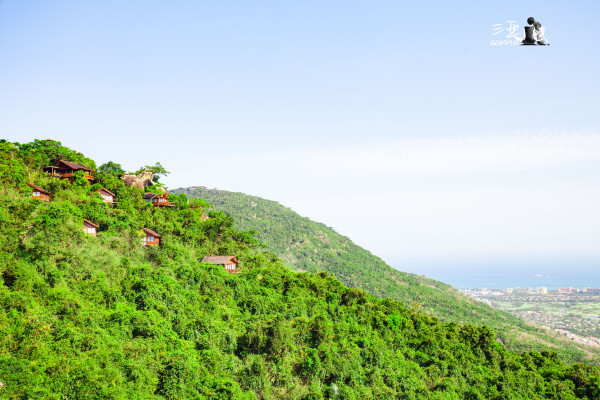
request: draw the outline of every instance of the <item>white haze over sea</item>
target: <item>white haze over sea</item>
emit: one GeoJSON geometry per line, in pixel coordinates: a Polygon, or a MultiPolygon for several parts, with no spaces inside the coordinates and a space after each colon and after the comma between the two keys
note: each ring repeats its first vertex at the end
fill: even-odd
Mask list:
{"type": "Polygon", "coordinates": [[[484,274],[488,265],[498,265],[502,259],[502,268],[522,268],[532,259],[536,266],[560,261],[561,268],[572,268],[600,261],[600,133],[591,131],[575,130],[566,132],[520,132],[448,137],[405,138],[391,141],[348,146],[334,146],[276,151],[254,152],[235,155],[235,162],[224,162],[221,153],[209,153],[170,166],[179,172],[168,184],[172,187],[187,186],[191,183],[251,194],[275,200],[314,220],[325,223],[398,268],[413,272],[416,268],[442,264],[471,269],[474,274],[484,274]],[[200,177],[195,171],[208,171],[200,177]],[[471,263],[474,258],[483,263],[471,263]]]}

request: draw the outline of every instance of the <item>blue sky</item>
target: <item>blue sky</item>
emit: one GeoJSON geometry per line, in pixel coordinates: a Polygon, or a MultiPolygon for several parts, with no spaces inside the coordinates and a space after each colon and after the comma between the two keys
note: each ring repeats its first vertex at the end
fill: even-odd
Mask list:
{"type": "Polygon", "coordinates": [[[443,261],[456,264],[466,260],[583,258],[600,261],[599,169],[600,165],[600,117],[598,111],[600,52],[595,21],[600,17],[600,2],[518,1],[487,2],[309,1],[70,1],[0,0],[0,136],[17,142],[52,137],[102,162],[114,160],[131,170],[160,160],[173,174],[166,181],[171,188],[200,185],[244,192],[280,201],[304,215],[326,223],[401,269],[443,261]],[[490,46],[494,24],[516,20],[520,31],[530,15],[543,22],[551,47],[490,46]]]}

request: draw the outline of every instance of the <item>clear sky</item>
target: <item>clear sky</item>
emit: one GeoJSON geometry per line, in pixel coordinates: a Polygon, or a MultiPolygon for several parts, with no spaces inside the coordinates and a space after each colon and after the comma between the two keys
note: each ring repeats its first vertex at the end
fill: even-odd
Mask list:
{"type": "Polygon", "coordinates": [[[315,220],[326,223],[402,270],[415,270],[429,263],[471,263],[475,260],[514,260],[600,262],[600,77],[599,1],[402,2],[398,1],[232,1],[0,0],[0,137],[21,142],[52,137],[102,163],[112,159],[130,170],[159,161],[172,173],[165,182],[172,188],[198,185],[248,193],[278,201],[315,220]],[[506,39],[507,30],[493,36],[495,23],[507,28],[515,20],[520,35],[529,15],[541,21],[551,46],[490,46],[490,40],[506,39]]]}

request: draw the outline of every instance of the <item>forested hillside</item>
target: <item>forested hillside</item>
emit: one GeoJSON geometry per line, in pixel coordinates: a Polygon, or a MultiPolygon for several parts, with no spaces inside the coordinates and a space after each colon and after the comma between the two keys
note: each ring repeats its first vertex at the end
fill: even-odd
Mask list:
{"type": "Polygon", "coordinates": [[[174,207],[159,207],[145,201],[143,190],[123,184],[121,167],[112,161],[97,168],[91,180],[81,170],[64,180],[41,171],[60,159],[94,168],[94,162],[54,141],[39,141],[21,145],[1,141],[0,146],[0,378],[0,399],[468,399],[600,399],[600,367],[581,364],[565,365],[553,351],[517,353],[506,350],[489,328],[445,323],[394,300],[376,298],[362,290],[345,286],[330,275],[292,272],[273,254],[263,251],[250,233],[237,230],[230,215],[208,210],[206,202],[173,195],[168,199],[174,207]],[[207,255],[234,255],[240,260],[240,274],[231,274],[221,266],[199,262],[207,255]],[[160,234],[160,245],[149,246],[139,229],[144,227],[160,234]],[[110,204],[95,191],[102,187],[115,195],[116,205],[110,204]],[[49,202],[34,197],[38,187],[52,194],[49,202]],[[84,230],[83,219],[94,223],[98,230],[84,230]]]}
{"type": "Polygon", "coordinates": [[[226,212],[234,218],[236,227],[245,230],[255,230],[259,239],[266,244],[267,249],[275,253],[293,270],[314,272],[325,271],[332,274],[347,286],[361,288],[379,298],[391,297],[410,307],[419,307],[428,314],[437,317],[446,322],[465,323],[492,327],[509,349],[517,351],[540,350],[552,347],[563,360],[598,363],[600,359],[600,349],[574,343],[548,330],[533,326],[508,313],[497,310],[462,294],[447,284],[418,275],[401,272],[389,266],[382,260],[325,225],[301,216],[292,210],[276,202],[241,193],[197,187],[176,189],[172,193],[185,194],[191,198],[205,199],[218,210],[226,212]]]}

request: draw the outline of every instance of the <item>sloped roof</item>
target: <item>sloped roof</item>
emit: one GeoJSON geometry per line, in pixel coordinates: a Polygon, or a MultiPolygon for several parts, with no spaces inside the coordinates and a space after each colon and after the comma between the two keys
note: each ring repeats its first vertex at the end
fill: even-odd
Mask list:
{"type": "Polygon", "coordinates": [[[159,238],[161,237],[161,235],[150,229],[146,228],[140,228],[146,233],[159,238]]]}
{"type": "Polygon", "coordinates": [[[236,264],[240,264],[239,263],[235,256],[205,256],[201,261],[201,262],[205,262],[213,264],[228,264],[232,262],[236,264]]]}
{"type": "Polygon", "coordinates": [[[83,220],[84,222],[89,224],[95,227],[96,228],[100,227],[96,224],[84,218],[83,220]]]}
{"type": "Polygon", "coordinates": [[[38,186],[27,182],[26,184],[36,190],[46,194],[51,195],[51,193],[42,188],[38,186]]]}
{"type": "Polygon", "coordinates": [[[108,190],[104,188],[101,188],[94,192],[95,193],[102,191],[104,191],[111,195],[111,196],[115,197],[115,194],[114,194],[108,190]]]}
{"type": "Polygon", "coordinates": [[[168,194],[165,193],[161,194],[157,194],[150,192],[146,192],[144,195],[144,199],[162,198],[169,198],[168,194]]]}
{"type": "Polygon", "coordinates": [[[96,171],[84,165],[68,161],[63,160],[59,160],[54,167],[58,167],[61,163],[72,169],[77,170],[79,170],[96,171]]]}

